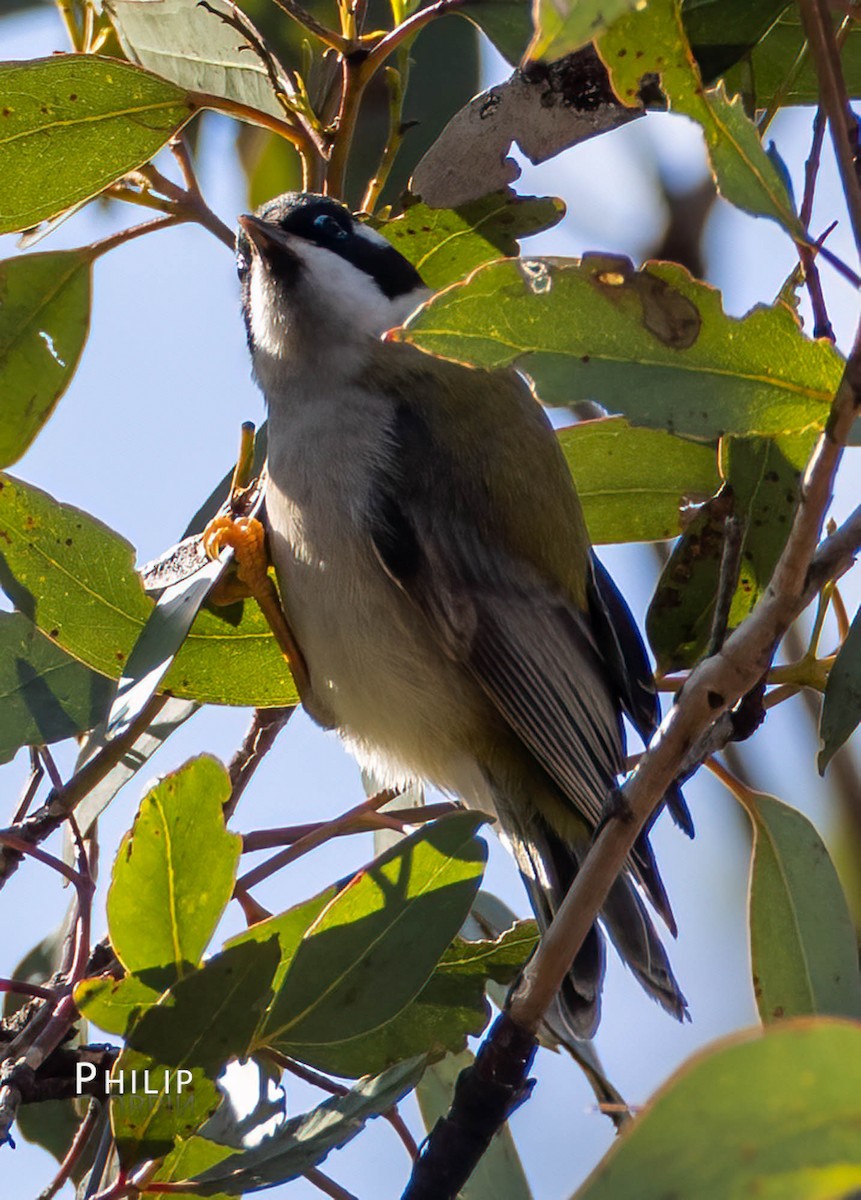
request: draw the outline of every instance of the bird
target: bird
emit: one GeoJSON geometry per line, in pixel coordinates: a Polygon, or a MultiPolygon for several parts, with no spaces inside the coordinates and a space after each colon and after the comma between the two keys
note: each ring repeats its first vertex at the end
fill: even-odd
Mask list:
{"type": "MultiPolygon", "coordinates": [[[[386,786],[432,785],[471,808],[492,814],[523,878],[539,927],[545,930],[560,905],[601,823],[625,765],[625,714],[647,743],[660,721],[657,695],[645,648],[626,603],[591,547],[578,494],[550,422],[526,378],[513,369],[485,370],[440,358],[387,335],[431,296],[417,269],[374,228],[332,197],[291,191],[240,217],[235,251],[253,375],[268,407],[268,474],[265,500],[269,550],[287,623],[305,661],[302,703],[314,722],[337,733],[362,766],[386,786]]],[[[676,935],[672,910],[645,830],[571,966],[555,1005],[554,1021],[575,1039],[590,1038],[599,1024],[606,960],[605,933],[646,992],[676,1018],[685,1019],[688,1009],[649,909],[676,935]]],[[[692,817],[675,786],[664,799],[676,823],[692,837],[692,817]]]]}

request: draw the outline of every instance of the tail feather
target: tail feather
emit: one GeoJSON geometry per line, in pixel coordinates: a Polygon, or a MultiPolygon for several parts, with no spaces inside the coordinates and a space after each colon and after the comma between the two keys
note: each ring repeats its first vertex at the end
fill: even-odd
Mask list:
{"type": "MultiPolygon", "coordinates": [[[[680,1021],[687,1018],[687,1003],[673,975],[669,960],[646,907],[631,877],[620,877],[613,886],[599,917],[620,956],[647,993],[680,1021]]],[[[540,928],[547,929],[576,875],[579,865],[577,850],[562,840],[535,811],[527,829],[508,820],[510,809],[502,814],[503,835],[512,850],[525,884],[540,928]]],[[[579,1040],[593,1035],[600,1019],[601,994],[606,962],[604,939],[597,925],[593,925],[567,976],[553,1010],[547,1015],[551,1027],[562,1028],[579,1040]]],[[[650,847],[646,841],[642,856],[638,856],[638,866],[646,866],[648,895],[674,931],[675,925],[650,847]]]]}

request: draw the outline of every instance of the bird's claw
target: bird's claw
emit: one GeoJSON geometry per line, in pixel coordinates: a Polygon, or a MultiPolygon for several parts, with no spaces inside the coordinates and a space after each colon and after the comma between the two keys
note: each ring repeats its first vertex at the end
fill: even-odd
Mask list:
{"type": "MultiPolygon", "coordinates": [[[[240,598],[242,594],[259,597],[272,586],[268,573],[269,561],[264,527],[256,518],[248,517],[235,518],[222,515],[211,520],[203,534],[203,548],[210,559],[217,559],[226,547],[233,548],[236,564],[236,576],[241,587],[238,592],[231,582],[226,583],[227,602],[240,598]]],[[[220,588],[215,602],[223,602],[224,590],[220,588]]]]}

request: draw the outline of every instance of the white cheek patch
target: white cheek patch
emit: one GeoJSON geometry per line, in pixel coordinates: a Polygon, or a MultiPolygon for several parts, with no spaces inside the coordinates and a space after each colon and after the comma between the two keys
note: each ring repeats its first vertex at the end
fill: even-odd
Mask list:
{"type": "Polygon", "coordinates": [[[255,349],[278,358],[282,357],[287,349],[287,315],[277,295],[277,291],[259,257],[255,255],[252,261],[249,296],[251,334],[255,349]]]}

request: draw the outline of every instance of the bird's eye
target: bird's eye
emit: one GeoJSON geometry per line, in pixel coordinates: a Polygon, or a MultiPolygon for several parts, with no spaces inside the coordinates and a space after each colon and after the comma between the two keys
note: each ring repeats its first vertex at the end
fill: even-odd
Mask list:
{"type": "Polygon", "coordinates": [[[333,240],[342,240],[348,237],[348,231],[332,216],[328,214],[321,214],[316,217],[313,222],[314,230],[320,235],[333,240]]]}

